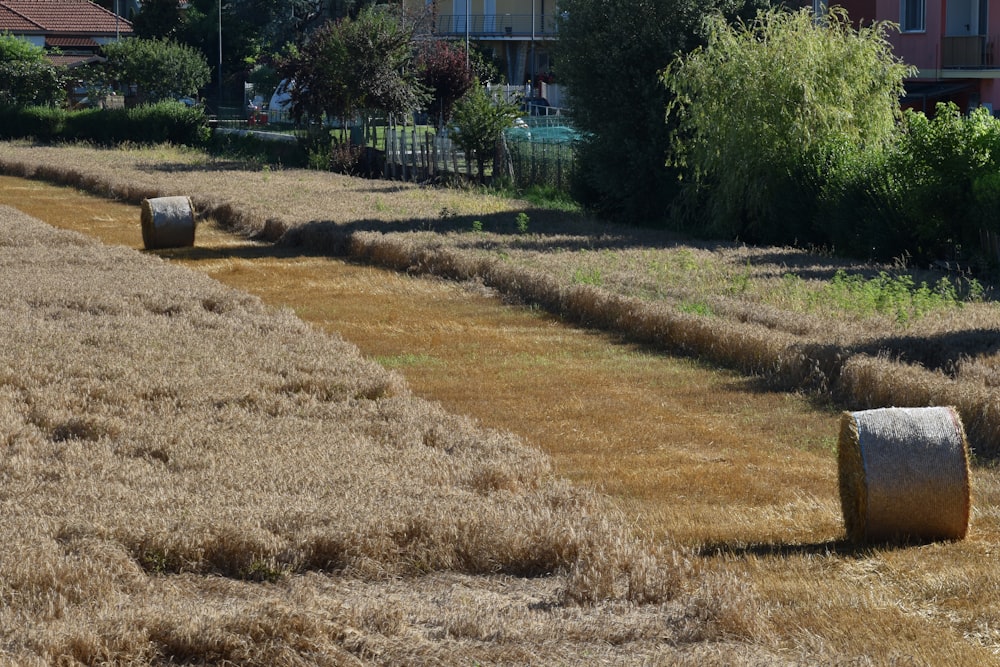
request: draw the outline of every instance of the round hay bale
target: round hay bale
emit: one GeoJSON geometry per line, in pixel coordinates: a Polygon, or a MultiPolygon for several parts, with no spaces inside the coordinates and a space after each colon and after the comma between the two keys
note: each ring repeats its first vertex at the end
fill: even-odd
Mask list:
{"type": "Polygon", "coordinates": [[[843,413],[838,448],[839,483],[842,508],[848,537],[855,542],[870,542],[907,539],[963,539],[967,534],[971,506],[968,444],[962,423],[955,409],[950,407],[890,408],[843,413]]]}
{"type": "Polygon", "coordinates": [[[194,209],[190,198],[185,196],[173,196],[147,199],[142,200],[141,224],[143,241],[145,249],[156,249],[190,247],[194,245],[195,233],[195,224],[194,209]]]}

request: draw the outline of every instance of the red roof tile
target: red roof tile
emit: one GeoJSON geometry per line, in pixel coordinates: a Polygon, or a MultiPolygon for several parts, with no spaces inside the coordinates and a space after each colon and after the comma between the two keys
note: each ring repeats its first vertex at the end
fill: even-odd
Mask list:
{"type": "Polygon", "coordinates": [[[27,18],[8,7],[0,3],[0,31],[16,31],[20,32],[41,30],[41,26],[33,22],[27,18]]]}
{"type": "Polygon", "coordinates": [[[91,38],[87,37],[59,36],[47,36],[45,39],[45,45],[48,47],[55,47],[63,49],[70,48],[84,48],[94,50],[98,49],[100,45],[91,38]]]}
{"type": "Polygon", "coordinates": [[[29,32],[60,33],[95,35],[113,35],[117,33],[131,33],[131,22],[87,0],[0,0],[0,28],[16,32],[29,32]],[[4,17],[11,17],[12,24],[19,17],[28,23],[18,27],[5,28],[3,23],[4,17]]]}
{"type": "Polygon", "coordinates": [[[102,62],[105,60],[99,56],[91,54],[65,55],[67,54],[54,55],[50,54],[47,57],[53,65],[72,68],[81,65],[96,62],[102,62]]]}

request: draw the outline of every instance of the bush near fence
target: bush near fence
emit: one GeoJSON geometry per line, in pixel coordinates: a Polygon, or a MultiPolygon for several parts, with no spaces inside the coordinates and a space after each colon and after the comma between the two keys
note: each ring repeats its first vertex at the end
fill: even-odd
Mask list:
{"type": "Polygon", "coordinates": [[[67,111],[48,106],[28,107],[0,106],[0,139],[14,139],[31,137],[39,141],[48,142],[60,136],[65,130],[67,111]]]}
{"type": "Polygon", "coordinates": [[[574,142],[556,141],[533,141],[525,139],[513,139],[508,137],[505,143],[507,157],[510,162],[514,186],[518,188],[528,188],[534,186],[549,186],[561,192],[568,192],[576,170],[576,150],[574,142]]]}

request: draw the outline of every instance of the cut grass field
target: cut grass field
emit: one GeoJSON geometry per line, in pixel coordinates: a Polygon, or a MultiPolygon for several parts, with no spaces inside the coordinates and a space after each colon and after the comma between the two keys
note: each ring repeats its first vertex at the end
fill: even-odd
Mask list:
{"type": "Polygon", "coordinates": [[[725,616],[730,600],[725,580],[697,574],[687,552],[663,540],[638,540],[608,501],[553,476],[547,457],[507,433],[490,431],[412,395],[400,377],[365,359],[348,343],[310,328],[287,310],[269,310],[257,299],[182,268],[52,228],[4,207],[0,227],[3,334],[0,379],[4,524],[0,530],[0,592],[4,658],[13,663],[178,663],[274,664],[554,663],[641,656],[657,661],[685,655],[674,646],[697,636],[726,656],[748,648],[721,642],[743,622],[725,616]]]}
{"type": "MultiPolygon", "coordinates": [[[[602,334],[564,327],[538,311],[504,309],[479,286],[430,281],[315,256],[306,244],[307,232],[334,248],[353,248],[397,262],[405,254],[362,232],[350,243],[307,219],[296,236],[299,246],[252,243],[203,224],[196,250],[162,253],[261,296],[358,343],[366,354],[404,374],[415,393],[440,400],[450,410],[517,433],[551,454],[557,472],[584,487],[599,486],[615,499],[620,523],[650,529],[678,550],[657,557],[661,564],[688,561],[668,602],[641,605],[626,599],[578,608],[565,598],[549,610],[582,625],[559,624],[553,616],[517,618],[509,628],[528,622],[536,634],[508,630],[482,635],[497,613],[493,579],[442,566],[438,575],[403,574],[402,584],[332,568],[301,571],[287,565],[274,583],[247,583],[248,576],[208,563],[178,572],[166,566],[143,570],[154,588],[176,580],[203,582],[204,602],[195,593],[184,601],[208,616],[215,599],[206,586],[242,586],[255,605],[279,588],[305,590],[322,580],[331,598],[309,591],[308,610],[327,609],[334,599],[352,611],[360,607],[347,588],[396,595],[422,610],[427,599],[444,600],[432,608],[458,622],[450,605],[480,600],[482,625],[442,636],[416,632],[413,622],[428,611],[400,611],[394,622],[362,628],[371,644],[397,652],[362,654],[368,662],[447,662],[594,662],[714,663],[983,664],[994,660],[997,586],[990,564],[997,542],[995,473],[983,464],[974,469],[975,513],[971,538],[959,543],[858,550],[845,545],[837,507],[833,447],[837,418],[833,408],[816,409],[810,396],[772,392],[774,377],[762,372],[751,380],[602,334]],[[613,619],[623,624],[593,639],[599,645],[574,641],[613,619]],[[455,577],[462,578],[463,596],[445,595],[439,585],[455,592],[455,577]],[[457,636],[478,638],[477,654],[457,636]]],[[[416,271],[429,269],[464,243],[474,258],[486,252],[513,257],[518,248],[483,248],[483,243],[548,241],[544,213],[532,210],[528,235],[514,234],[513,212],[490,218],[491,207],[509,205],[489,199],[481,211],[476,196],[443,204],[433,199],[461,194],[402,188],[400,197],[429,198],[420,216],[416,204],[384,199],[376,207],[336,195],[315,205],[325,217],[347,216],[336,206],[366,208],[370,229],[380,208],[413,208],[414,221],[396,221],[419,231],[400,234],[416,271]],[[511,225],[509,235],[473,234],[462,229],[470,218],[511,225]],[[448,224],[462,232],[432,235],[426,228],[448,224]],[[435,214],[436,206],[466,211],[458,216],[435,214]]],[[[66,224],[99,235],[125,229],[138,244],[137,208],[83,201],[19,180],[4,188],[4,203],[42,201],[32,214],[56,222],[55,210],[68,203],[66,224]]],[[[567,565],[548,578],[501,578],[513,593],[589,580],[567,565]]],[[[610,289],[608,264],[594,265],[589,255],[580,275],[601,276],[602,285],[576,283],[597,300],[610,289]]],[[[880,316],[865,321],[919,341],[921,323],[880,316]]],[[[682,255],[681,280],[693,284],[694,269],[683,255],[712,258],[708,250],[674,244],[662,250],[682,255]]],[[[200,638],[215,632],[255,644],[213,615],[200,638]]],[[[271,225],[292,226],[285,206],[274,205],[271,225]]],[[[313,179],[312,173],[275,171],[266,180],[313,179]]],[[[207,171],[200,174],[204,191],[224,192],[207,171]]],[[[101,547],[114,550],[119,535],[99,534],[101,547]]],[[[594,244],[621,231],[610,228],[589,234],[594,244]]],[[[560,268],[572,293],[577,269],[560,268]]],[[[560,254],[588,254],[566,249],[553,253],[552,266],[560,266],[560,254]]],[[[608,262],[625,262],[611,249],[600,251],[608,262]]],[[[731,275],[744,274],[746,263],[737,258],[731,275]]],[[[313,638],[293,622],[291,636],[313,638]]],[[[121,628],[112,624],[97,636],[114,636],[121,628]]],[[[136,171],[132,188],[143,186],[144,171],[136,171]]],[[[988,310],[986,304],[971,304],[961,310],[988,310]]],[[[140,661],[165,650],[150,648],[140,661]]],[[[820,257],[828,276],[836,271],[820,257]]],[[[99,150],[89,160],[109,159],[99,150]]]]}

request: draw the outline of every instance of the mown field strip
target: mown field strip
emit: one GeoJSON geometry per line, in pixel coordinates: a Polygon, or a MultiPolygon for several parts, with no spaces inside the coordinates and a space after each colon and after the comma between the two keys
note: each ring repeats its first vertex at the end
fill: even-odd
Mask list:
{"type": "MultiPolygon", "coordinates": [[[[741,376],[622,343],[609,336],[570,327],[532,309],[506,306],[478,287],[415,277],[246,241],[206,223],[199,227],[196,248],[159,253],[278,306],[291,308],[304,319],[357,344],[364,353],[403,373],[417,394],[440,402],[450,411],[472,415],[489,426],[515,432],[552,455],[558,472],[578,483],[598,487],[617,499],[637,526],[701,549],[707,564],[748,578],[763,600],[761,610],[778,624],[779,644],[805,651],[864,654],[883,641],[888,655],[912,649],[940,656],[964,656],[993,595],[977,595],[995,579],[987,565],[998,537],[995,516],[977,507],[971,538],[962,543],[856,553],[845,550],[836,483],[835,443],[839,413],[813,405],[802,396],[766,391],[741,376]],[[914,585],[956,578],[956,567],[962,571],[960,588],[914,585]],[[860,615],[874,620],[859,632],[848,631],[860,615]],[[898,631],[875,629],[881,623],[898,631]]],[[[139,209],[28,181],[0,177],[0,200],[54,225],[94,235],[107,242],[140,248],[139,209]]],[[[988,506],[997,493],[996,474],[981,469],[974,480],[976,497],[988,506]]],[[[1000,645],[1000,638],[985,630],[972,643],[988,647],[1000,645]]]]}
{"type": "MultiPolygon", "coordinates": [[[[836,414],[814,409],[800,397],[751,389],[750,383],[734,375],[616,342],[612,337],[569,327],[531,309],[510,307],[472,287],[414,277],[325,257],[303,256],[267,245],[250,243],[207,223],[199,226],[196,248],[159,252],[163,256],[197,269],[227,284],[255,294],[274,306],[292,308],[299,316],[357,344],[364,353],[403,373],[417,393],[442,403],[451,411],[475,416],[489,426],[513,431],[552,454],[560,473],[580,483],[595,485],[629,505],[638,523],[688,543],[832,540],[840,532],[833,454],[836,414]],[[772,518],[764,523],[753,519],[758,513],[772,518]]],[[[91,234],[109,243],[142,248],[138,207],[108,202],[29,181],[2,178],[4,201],[54,225],[91,234]]]]}

